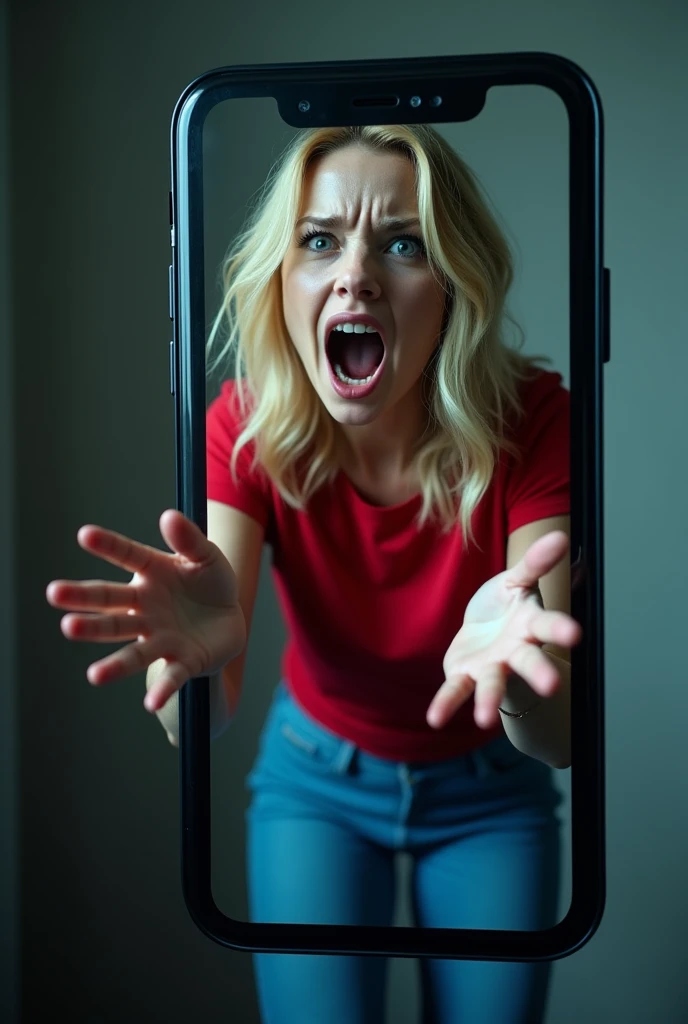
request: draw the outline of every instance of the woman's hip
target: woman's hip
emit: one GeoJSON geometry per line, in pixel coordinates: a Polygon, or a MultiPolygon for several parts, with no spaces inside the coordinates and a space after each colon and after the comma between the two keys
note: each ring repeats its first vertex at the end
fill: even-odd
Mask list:
{"type": "Polygon", "coordinates": [[[314,721],[295,701],[283,683],[279,683],[261,735],[258,754],[246,784],[254,795],[248,812],[249,822],[280,817],[322,818],[350,827],[369,840],[389,848],[411,850],[415,847],[453,841],[476,831],[523,830],[550,836],[557,826],[556,808],[562,798],[553,783],[551,768],[517,751],[505,736],[456,758],[439,762],[396,762],[373,756],[314,721]]]}

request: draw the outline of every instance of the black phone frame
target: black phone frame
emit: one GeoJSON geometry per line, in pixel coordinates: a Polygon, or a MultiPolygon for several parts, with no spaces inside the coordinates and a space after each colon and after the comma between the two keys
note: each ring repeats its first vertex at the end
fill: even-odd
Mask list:
{"type": "Polygon", "coordinates": [[[475,117],[483,107],[487,89],[494,86],[537,85],[553,90],[565,104],[569,121],[570,346],[572,524],[571,551],[578,555],[584,581],[572,592],[572,614],[583,625],[583,643],[573,651],[571,807],[572,857],[572,896],[569,911],[553,928],[540,931],[517,931],[255,923],[235,920],[221,913],[212,896],[209,707],[207,678],[193,679],[180,691],[180,799],[183,896],[193,921],[211,940],[242,951],[453,958],[474,960],[543,961],[568,956],[587,942],[600,924],[605,900],[603,574],[603,467],[602,463],[603,365],[609,358],[609,271],[603,267],[603,117],[599,94],[587,74],[573,62],[549,53],[525,52],[464,56],[232,66],[211,70],[191,82],[180,96],[172,116],[170,218],[172,254],[170,312],[175,324],[171,349],[171,387],[175,397],[176,485],[177,507],[207,533],[205,442],[206,337],[203,244],[202,134],[206,115],[217,103],[229,99],[275,97],[283,120],[295,127],[376,123],[448,123],[475,117]],[[410,97],[442,96],[441,107],[410,106],[410,97]],[[386,101],[379,106],[353,104],[373,97],[386,101]]]}

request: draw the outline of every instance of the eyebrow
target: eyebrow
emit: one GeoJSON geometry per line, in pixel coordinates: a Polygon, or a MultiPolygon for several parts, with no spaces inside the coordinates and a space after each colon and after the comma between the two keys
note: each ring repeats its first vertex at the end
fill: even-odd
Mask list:
{"type": "MultiPolygon", "coordinates": [[[[311,223],[320,227],[341,227],[345,221],[340,217],[323,217],[316,215],[306,215],[297,221],[295,227],[297,228],[306,222],[311,223]]],[[[412,226],[419,226],[421,221],[416,217],[406,219],[392,218],[385,218],[381,220],[380,225],[383,229],[392,230],[403,230],[412,226]]]]}

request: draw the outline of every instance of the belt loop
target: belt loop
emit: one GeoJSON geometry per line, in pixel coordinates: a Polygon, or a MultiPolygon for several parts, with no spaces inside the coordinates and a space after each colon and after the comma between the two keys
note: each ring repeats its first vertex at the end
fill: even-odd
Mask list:
{"type": "Polygon", "coordinates": [[[343,775],[348,773],[350,767],[357,749],[356,744],[349,741],[344,741],[341,747],[333,761],[331,766],[332,770],[335,774],[343,775]]]}

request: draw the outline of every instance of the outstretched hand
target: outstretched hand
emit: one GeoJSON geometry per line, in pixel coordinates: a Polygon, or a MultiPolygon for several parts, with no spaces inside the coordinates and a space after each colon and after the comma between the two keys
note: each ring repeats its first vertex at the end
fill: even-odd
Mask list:
{"type": "Polygon", "coordinates": [[[539,697],[548,697],[555,692],[560,682],[559,674],[554,664],[541,649],[542,644],[548,643],[567,648],[575,646],[583,636],[580,625],[567,613],[544,610],[537,586],[539,580],[553,569],[569,552],[568,536],[562,531],[552,531],[535,541],[516,565],[487,581],[476,593],[468,604],[462,627],[450,645],[443,662],[445,680],[430,704],[426,719],[432,727],[442,727],[470,697],[474,695],[474,719],[480,727],[489,728],[499,720],[498,709],[504,698],[508,676],[513,672],[523,679],[539,697]]]}
{"type": "Polygon", "coordinates": [[[238,601],[237,582],[231,566],[219,548],[207,538],[198,526],[177,510],[168,510],[160,516],[160,533],[173,552],[169,554],[97,525],[83,526],[76,535],[81,548],[109,563],[134,574],[130,582],[125,584],[101,580],[54,580],[47,586],[46,595],[50,605],[71,612],[61,619],[61,630],[68,639],[95,642],[127,642],[123,647],[89,666],[86,678],[96,686],[138,673],[160,658],[167,662],[164,670],[151,687],[144,702],[148,711],[157,711],[191,678],[217,672],[243,649],[246,638],[245,621],[238,601]]]}

